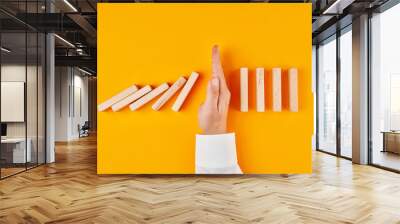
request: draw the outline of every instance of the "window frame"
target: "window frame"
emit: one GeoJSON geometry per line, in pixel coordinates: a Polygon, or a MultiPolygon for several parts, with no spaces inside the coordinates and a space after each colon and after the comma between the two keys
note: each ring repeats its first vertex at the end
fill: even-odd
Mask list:
{"type": "Polygon", "coordinates": [[[373,43],[372,26],[372,21],[374,14],[378,14],[383,13],[391,8],[400,4],[400,0],[389,0],[378,7],[368,11],[368,30],[367,34],[368,38],[368,71],[367,69],[368,75],[368,112],[367,110],[368,116],[368,165],[385,170],[397,173],[400,173],[400,170],[374,163],[373,160],[373,139],[372,120],[373,116],[372,109],[372,96],[373,92],[372,83],[372,57],[373,51],[372,47],[373,43]]]}
{"type": "Polygon", "coordinates": [[[341,91],[340,87],[341,81],[341,67],[340,62],[341,58],[340,51],[340,41],[341,36],[348,32],[352,32],[352,22],[336,32],[330,36],[320,41],[316,46],[316,63],[315,67],[316,75],[316,120],[316,151],[322,152],[328,154],[341,158],[348,160],[352,160],[353,158],[342,155],[341,151],[341,119],[340,114],[341,110],[340,106],[341,102],[340,91],[341,91]],[[322,43],[330,42],[331,41],[336,41],[336,102],[336,152],[334,153],[330,152],[319,147],[320,146],[319,139],[319,129],[320,131],[319,122],[319,110],[321,109],[319,103],[319,95],[320,91],[319,84],[319,78],[320,76],[319,71],[320,57],[318,49],[322,43]]]}

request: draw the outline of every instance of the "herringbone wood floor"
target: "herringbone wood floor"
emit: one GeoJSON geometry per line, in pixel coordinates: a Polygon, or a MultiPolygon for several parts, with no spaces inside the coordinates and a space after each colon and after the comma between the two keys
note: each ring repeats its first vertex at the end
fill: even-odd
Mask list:
{"type": "Polygon", "coordinates": [[[291,175],[287,177],[274,175],[214,176],[135,176],[131,175],[109,176],[96,176],[96,142],[94,136],[80,141],[57,145],[57,163],[40,167],[10,178],[0,181],[0,223],[180,223],[374,223],[400,223],[400,175],[371,167],[354,165],[348,161],[317,152],[314,156],[314,173],[310,175],[291,175]]]}

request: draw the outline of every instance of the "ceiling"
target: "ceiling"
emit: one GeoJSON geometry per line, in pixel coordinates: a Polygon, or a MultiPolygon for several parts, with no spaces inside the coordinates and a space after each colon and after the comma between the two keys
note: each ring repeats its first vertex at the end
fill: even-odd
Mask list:
{"type": "MultiPolygon", "coordinates": [[[[227,2],[222,0],[189,1],[179,0],[82,0],[36,0],[32,1],[20,0],[0,0],[0,23],[4,38],[3,47],[7,41],[9,47],[16,49],[24,50],[25,40],[21,31],[25,32],[25,30],[43,32],[55,32],[60,38],[56,38],[56,65],[82,66],[95,71],[96,67],[97,48],[96,44],[97,36],[97,2],[166,2],[227,2]]],[[[311,22],[313,23],[313,43],[317,42],[325,38],[335,32],[339,27],[351,24],[352,17],[366,10],[372,9],[384,3],[389,0],[275,0],[232,0],[228,2],[253,2],[256,3],[265,2],[274,3],[281,2],[301,3],[308,2],[313,4],[313,18],[311,22]]],[[[33,42],[28,48],[28,52],[31,52],[30,46],[35,47],[33,42]]]]}

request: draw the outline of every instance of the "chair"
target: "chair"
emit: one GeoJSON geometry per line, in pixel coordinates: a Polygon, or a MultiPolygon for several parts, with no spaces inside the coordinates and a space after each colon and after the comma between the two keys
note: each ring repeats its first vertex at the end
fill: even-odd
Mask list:
{"type": "Polygon", "coordinates": [[[78,125],[79,138],[84,137],[90,136],[89,135],[90,126],[89,121],[85,121],[85,122],[82,126],[78,125]]]}

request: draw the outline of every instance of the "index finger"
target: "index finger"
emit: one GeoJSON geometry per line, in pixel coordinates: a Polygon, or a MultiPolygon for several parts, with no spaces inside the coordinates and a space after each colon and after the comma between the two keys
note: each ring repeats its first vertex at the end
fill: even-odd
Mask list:
{"type": "Polygon", "coordinates": [[[219,77],[217,78],[223,79],[220,81],[223,81],[225,77],[224,76],[224,75],[221,63],[220,58],[219,48],[218,45],[214,45],[212,49],[212,76],[219,77]]]}

